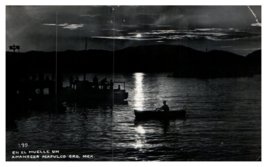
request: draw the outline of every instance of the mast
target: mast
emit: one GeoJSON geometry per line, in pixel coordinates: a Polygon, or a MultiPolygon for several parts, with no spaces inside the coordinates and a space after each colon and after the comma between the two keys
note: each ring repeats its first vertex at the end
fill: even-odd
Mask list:
{"type": "Polygon", "coordinates": [[[85,52],[87,49],[87,37],[86,35],[85,44],[85,52]]]}
{"type": "MultiPolygon", "coordinates": [[[[85,51],[87,51],[87,37],[86,35],[85,44],[85,51]]],[[[85,82],[86,76],[86,72],[84,70],[84,75],[83,79],[85,82]]]]}

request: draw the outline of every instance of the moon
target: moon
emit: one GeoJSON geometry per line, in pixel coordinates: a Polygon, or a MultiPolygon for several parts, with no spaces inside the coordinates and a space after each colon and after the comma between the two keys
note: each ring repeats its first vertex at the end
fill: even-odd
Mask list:
{"type": "Polygon", "coordinates": [[[137,36],[135,37],[141,37],[143,36],[139,33],[135,35],[137,36]]]}

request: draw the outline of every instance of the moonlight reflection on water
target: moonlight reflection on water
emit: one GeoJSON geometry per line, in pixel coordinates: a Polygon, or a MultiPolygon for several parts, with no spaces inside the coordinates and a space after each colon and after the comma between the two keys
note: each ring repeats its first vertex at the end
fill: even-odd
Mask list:
{"type": "Polygon", "coordinates": [[[144,101],[143,86],[143,78],[145,74],[143,73],[135,73],[133,77],[135,78],[135,90],[134,94],[135,92],[134,99],[135,103],[134,104],[135,109],[139,110],[143,110],[144,105],[144,101]]]}
{"type": "Polygon", "coordinates": [[[146,141],[145,140],[145,132],[144,128],[140,125],[136,127],[135,130],[137,132],[135,136],[135,139],[136,143],[134,144],[134,148],[139,149],[141,149],[138,151],[142,151],[142,147],[143,148],[146,141]]]}

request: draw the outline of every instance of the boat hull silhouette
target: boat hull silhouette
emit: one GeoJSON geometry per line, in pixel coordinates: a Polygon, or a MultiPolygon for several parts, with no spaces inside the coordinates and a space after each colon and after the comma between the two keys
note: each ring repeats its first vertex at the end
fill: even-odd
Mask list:
{"type": "Polygon", "coordinates": [[[134,112],[136,119],[167,119],[184,118],[186,115],[186,111],[185,109],[181,109],[179,110],[175,110],[169,111],[169,113],[167,116],[164,112],[164,111],[147,110],[134,110],[134,112]]]}

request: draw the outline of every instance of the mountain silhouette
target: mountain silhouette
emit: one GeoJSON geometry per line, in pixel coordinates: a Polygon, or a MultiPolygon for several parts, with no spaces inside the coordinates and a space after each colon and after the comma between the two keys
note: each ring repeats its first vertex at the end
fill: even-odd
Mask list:
{"type": "Polygon", "coordinates": [[[100,50],[76,51],[70,50],[63,52],[48,52],[32,51],[24,53],[6,52],[7,73],[33,73],[39,71],[50,73],[56,70],[63,73],[72,72],[104,72],[108,73],[117,72],[173,72],[173,77],[198,77],[202,78],[225,77],[230,77],[251,76],[255,74],[261,74],[261,50],[256,51],[245,57],[229,52],[217,50],[206,52],[194,50],[194,49],[180,45],[145,45],[143,46],[131,47],[120,50],[114,52],[110,51],[100,50]]]}

